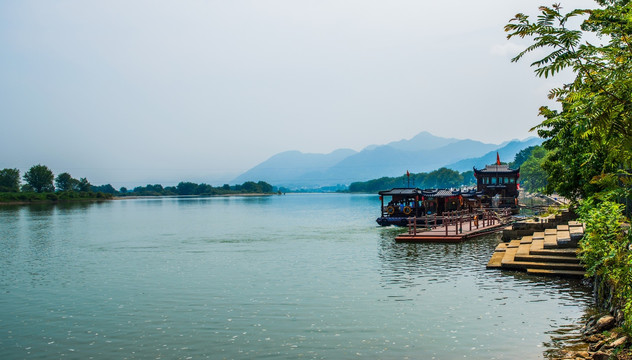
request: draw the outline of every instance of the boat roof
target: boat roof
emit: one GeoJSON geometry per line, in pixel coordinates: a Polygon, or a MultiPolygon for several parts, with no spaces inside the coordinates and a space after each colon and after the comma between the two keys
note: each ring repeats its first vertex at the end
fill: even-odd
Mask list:
{"type": "Polygon", "coordinates": [[[463,190],[459,189],[455,190],[449,189],[426,189],[422,190],[418,188],[394,188],[390,190],[379,191],[379,195],[386,196],[396,196],[413,197],[417,196],[434,197],[453,197],[461,195],[468,197],[479,195],[479,193],[474,189],[463,190]]]}
{"type": "Polygon", "coordinates": [[[394,188],[390,190],[378,191],[379,195],[392,196],[396,195],[403,196],[408,196],[412,197],[417,196],[422,194],[422,191],[418,188],[394,188]]]}
{"type": "Polygon", "coordinates": [[[427,197],[448,197],[457,196],[461,194],[461,190],[440,189],[426,189],[424,190],[423,191],[423,195],[427,197]]]}
{"type": "Polygon", "coordinates": [[[486,165],[484,169],[476,169],[476,167],[472,168],[476,174],[485,173],[494,173],[492,174],[501,173],[519,173],[520,169],[520,168],[516,169],[512,169],[508,167],[510,166],[506,164],[502,164],[498,165],[496,164],[492,164],[490,165],[486,165]]]}

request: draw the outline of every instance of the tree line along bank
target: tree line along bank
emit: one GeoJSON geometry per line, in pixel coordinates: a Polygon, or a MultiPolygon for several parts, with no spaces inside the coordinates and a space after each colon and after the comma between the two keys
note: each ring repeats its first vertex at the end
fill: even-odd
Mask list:
{"type": "Polygon", "coordinates": [[[32,166],[21,178],[19,169],[7,168],[0,170],[0,201],[7,202],[53,201],[64,200],[99,199],[110,199],[116,196],[158,196],[199,195],[219,195],[248,193],[253,194],[269,194],[275,191],[272,185],[262,181],[256,182],[249,181],[239,185],[232,185],[225,184],[219,188],[204,183],[200,184],[189,182],[181,182],[176,186],[170,186],[164,187],[159,184],[149,185],[136,187],[130,190],[123,186],[117,190],[110,184],[94,186],[85,178],[76,179],[66,172],[61,173],[56,176],[47,166],[39,164],[32,166]]]}

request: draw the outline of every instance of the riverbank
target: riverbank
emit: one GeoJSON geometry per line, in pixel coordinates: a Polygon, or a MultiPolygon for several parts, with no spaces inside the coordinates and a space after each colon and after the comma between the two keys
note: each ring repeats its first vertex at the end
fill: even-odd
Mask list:
{"type": "Polygon", "coordinates": [[[110,194],[98,192],[70,192],[48,193],[22,192],[18,193],[0,193],[0,205],[19,205],[42,204],[68,203],[73,202],[95,202],[111,200],[114,197],[110,194]]]}
{"type": "MultiPolygon", "coordinates": [[[[632,337],[630,333],[630,315],[631,307],[630,298],[631,282],[632,246],[630,240],[629,226],[624,220],[620,205],[607,202],[595,205],[590,203],[579,209],[580,219],[584,222],[581,236],[573,241],[571,230],[569,239],[579,247],[574,251],[586,271],[587,280],[592,283],[595,313],[587,316],[583,323],[577,324],[577,328],[582,328],[581,334],[574,339],[573,344],[562,348],[547,357],[551,359],[611,359],[628,360],[632,359],[632,337]]],[[[507,236],[513,236],[521,231],[538,230],[536,226],[543,223],[543,219],[533,222],[516,223],[505,230],[507,236]]],[[[525,239],[540,238],[543,232],[536,232],[529,236],[523,236],[522,241],[512,240],[510,245],[514,243],[514,254],[521,246],[527,247],[525,239]]],[[[574,221],[568,221],[568,225],[557,225],[557,229],[566,228],[570,225],[581,224],[574,221]]],[[[510,248],[504,242],[500,244],[510,248]]]]}
{"type": "Polygon", "coordinates": [[[284,195],[286,194],[272,193],[233,193],[229,194],[205,195],[169,195],[147,196],[140,196],[136,195],[130,196],[115,196],[112,198],[113,200],[136,199],[141,199],[164,198],[199,198],[222,197],[256,197],[267,196],[284,195]]]}
{"type": "Polygon", "coordinates": [[[583,326],[581,339],[575,344],[562,349],[551,359],[567,359],[582,360],[586,359],[603,360],[609,359],[616,360],[628,360],[632,359],[632,349],[630,349],[630,336],[623,331],[622,328],[616,325],[622,320],[609,314],[596,314],[590,317],[583,326]]]}
{"type": "Polygon", "coordinates": [[[145,196],[115,196],[105,193],[80,193],[71,197],[64,193],[0,193],[0,205],[20,205],[43,204],[69,203],[74,202],[96,202],[113,200],[136,199],[169,198],[197,198],[220,197],[255,197],[281,195],[277,193],[236,193],[212,195],[167,195],[145,196]]]}

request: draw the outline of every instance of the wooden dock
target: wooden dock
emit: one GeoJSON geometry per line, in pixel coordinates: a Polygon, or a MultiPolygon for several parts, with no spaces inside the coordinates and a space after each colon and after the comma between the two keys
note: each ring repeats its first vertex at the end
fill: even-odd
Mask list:
{"type": "Polygon", "coordinates": [[[512,240],[507,243],[499,243],[487,265],[487,269],[502,269],[524,271],[528,273],[540,275],[571,277],[581,277],[585,276],[585,270],[577,258],[577,243],[583,235],[583,224],[572,221],[567,225],[558,225],[557,229],[548,229],[543,232],[536,232],[531,236],[524,236],[518,240],[512,240]]]}
{"type": "Polygon", "coordinates": [[[439,242],[446,243],[461,242],[471,238],[495,232],[502,229],[510,215],[507,211],[499,212],[484,211],[482,212],[471,213],[464,211],[456,212],[445,213],[443,217],[444,224],[427,228],[417,225],[417,219],[413,218],[409,218],[408,232],[400,235],[395,238],[396,242],[439,242]]]}

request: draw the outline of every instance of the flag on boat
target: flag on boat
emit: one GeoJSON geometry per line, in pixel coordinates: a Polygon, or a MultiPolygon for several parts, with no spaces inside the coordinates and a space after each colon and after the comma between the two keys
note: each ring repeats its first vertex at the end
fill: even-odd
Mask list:
{"type": "Polygon", "coordinates": [[[406,174],[409,178],[410,174],[408,170],[407,169],[407,174],[406,174]]]}
{"type": "Polygon", "coordinates": [[[497,159],[496,163],[497,165],[501,165],[501,162],[499,157],[499,153],[497,151],[497,159]]]}

